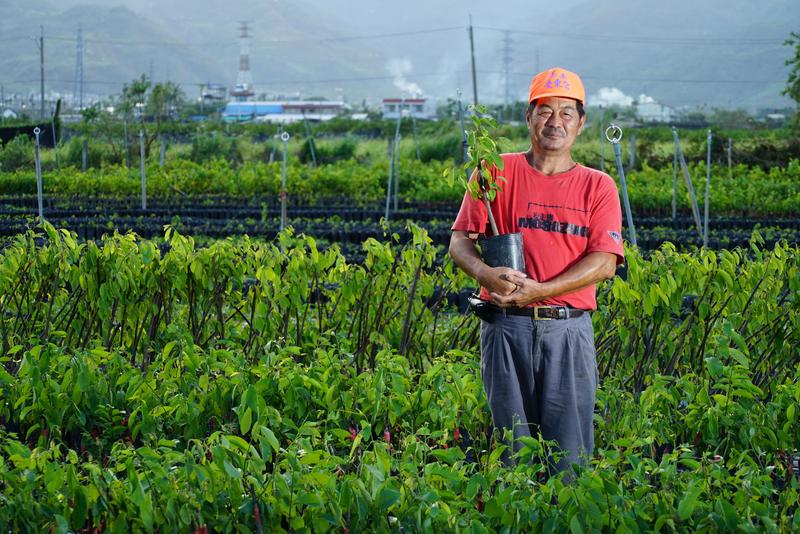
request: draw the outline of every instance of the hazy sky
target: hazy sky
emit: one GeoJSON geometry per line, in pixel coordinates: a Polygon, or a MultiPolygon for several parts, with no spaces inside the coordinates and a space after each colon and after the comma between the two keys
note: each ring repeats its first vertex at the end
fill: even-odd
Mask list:
{"type": "Polygon", "coordinates": [[[789,101],[780,95],[788,70],[784,64],[791,51],[782,44],[800,20],[800,0],[685,0],[617,0],[611,1],[565,0],[553,5],[528,0],[486,1],[407,0],[399,4],[366,0],[121,0],[91,4],[92,0],[0,0],[0,83],[12,90],[37,88],[39,55],[29,38],[44,24],[46,36],[46,74],[49,88],[68,92],[76,77],[76,33],[79,22],[83,28],[85,81],[91,92],[112,92],[143,72],[158,80],[177,81],[192,95],[206,82],[230,87],[236,79],[239,59],[238,22],[246,19],[251,26],[250,62],[256,90],[267,95],[298,94],[359,99],[420,93],[439,98],[453,97],[458,88],[471,97],[470,49],[467,28],[472,17],[480,99],[494,101],[523,98],[531,76],[539,69],[557,65],[580,72],[593,99],[626,102],[645,96],[671,105],[749,107],[786,105],[789,101]]]}

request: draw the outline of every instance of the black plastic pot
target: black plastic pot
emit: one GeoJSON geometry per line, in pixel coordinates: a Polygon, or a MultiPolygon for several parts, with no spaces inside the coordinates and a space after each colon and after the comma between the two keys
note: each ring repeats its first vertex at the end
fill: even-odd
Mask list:
{"type": "Polygon", "coordinates": [[[492,267],[508,267],[525,273],[525,264],[523,252],[522,233],[511,233],[509,234],[503,234],[479,240],[482,258],[486,264],[492,267]]]}

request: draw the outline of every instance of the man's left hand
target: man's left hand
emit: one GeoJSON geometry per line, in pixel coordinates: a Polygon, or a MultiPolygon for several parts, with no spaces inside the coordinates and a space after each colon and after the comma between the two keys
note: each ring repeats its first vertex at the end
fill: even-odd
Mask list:
{"type": "Polygon", "coordinates": [[[534,302],[541,300],[546,296],[543,292],[543,284],[535,281],[527,277],[526,274],[518,271],[511,271],[504,275],[506,280],[517,286],[517,289],[508,295],[502,295],[491,291],[490,295],[492,303],[502,308],[511,307],[524,307],[534,302]]]}

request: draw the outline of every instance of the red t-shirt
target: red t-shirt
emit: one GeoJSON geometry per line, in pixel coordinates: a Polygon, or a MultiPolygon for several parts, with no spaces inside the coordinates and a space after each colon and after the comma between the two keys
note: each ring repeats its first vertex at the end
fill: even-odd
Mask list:
{"type": "MultiPolygon", "coordinates": [[[[617,265],[624,261],[624,253],[621,232],[621,210],[616,184],[609,175],[579,164],[569,171],[550,176],[542,174],[529,164],[524,153],[502,154],[504,165],[502,170],[492,169],[493,176],[501,175],[507,180],[498,182],[502,189],[491,206],[500,234],[522,232],[527,275],[535,281],[545,282],[557,277],[591,252],[605,252],[617,254],[617,265]]],[[[474,200],[466,193],[452,230],[492,235],[483,200],[474,200]]],[[[591,285],[574,292],[546,299],[535,304],[565,306],[589,310],[596,309],[595,286],[591,285]]],[[[481,287],[481,298],[489,300],[488,290],[481,287]]]]}

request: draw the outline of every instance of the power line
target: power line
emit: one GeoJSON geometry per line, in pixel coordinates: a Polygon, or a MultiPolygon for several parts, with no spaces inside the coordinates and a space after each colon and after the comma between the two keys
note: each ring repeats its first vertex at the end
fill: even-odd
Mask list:
{"type": "Polygon", "coordinates": [[[674,37],[626,36],[602,34],[575,34],[556,32],[550,32],[535,30],[523,30],[482,26],[475,26],[476,29],[509,33],[527,34],[550,38],[554,37],[575,40],[593,40],[654,44],[688,44],[721,45],[727,46],[734,45],[775,44],[782,44],[786,39],[768,38],[732,37],[719,38],[693,37],[674,37]]]}
{"type": "MultiPolygon", "coordinates": [[[[765,83],[763,79],[695,79],[673,78],[650,78],[622,76],[601,76],[581,75],[581,79],[588,80],[617,81],[628,81],[650,83],[690,83],[705,84],[710,83],[733,84],[765,83]]],[[[533,74],[529,72],[512,72],[511,75],[529,77],[533,74]]],[[[478,71],[482,74],[504,74],[504,71],[478,71]]]]}
{"type": "MultiPolygon", "coordinates": [[[[441,33],[464,29],[460,26],[453,26],[412,31],[348,36],[288,39],[251,41],[254,46],[267,47],[275,45],[305,43],[316,43],[350,41],[389,38],[441,33]]],[[[86,43],[127,46],[166,46],[189,47],[200,47],[239,46],[234,41],[208,41],[198,42],[162,41],[146,41],[103,39],[92,39],[82,40],[86,43]]],[[[57,36],[49,36],[48,40],[68,42],[75,42],[75,37],[57,36]]],[[[17,40],[13,38],[2,40],[17,40]]]]}
{"type": "MultiPolygon", "coordinates": [[[[395,80],[395,76],[365,76],[363,77],[334,78],[311,80],[304,80],[300,79],[263,82],[258,81],[253,83],[259,85],[264,85],[303,84],[336,83],[391,80],[395,80]]],[[[108,85],[118,85],[129,84],[131,80],[120,81],[104,80],[85,80],[85,84],[108,85]]],[[[428,73],[413,74],[416,78],[444,77],[453,75],[455,72],[434,72],[428,73]]],[[[21,84],[32,83],[39,80],[24,79],[3,82],[9,84],[21,84]]],[[[180,81],[179,84],[188,86],[193,85],[199,85],[205,82],[195,81],[180,81]]],[[[50,79],[51,82],[58,83],[69,83],[73,80],[59,79],[50,79]]]]}

